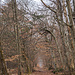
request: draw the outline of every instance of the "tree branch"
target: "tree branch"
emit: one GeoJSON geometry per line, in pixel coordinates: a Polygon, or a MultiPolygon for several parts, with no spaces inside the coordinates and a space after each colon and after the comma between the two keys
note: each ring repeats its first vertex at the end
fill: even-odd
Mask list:
{"type": "Polygon", "coordinates": [[[53,12],[56,13],[56,11],[55,11],[49,6],[44,3],[43,0],[41,0],[42,3],[53,12]]]}

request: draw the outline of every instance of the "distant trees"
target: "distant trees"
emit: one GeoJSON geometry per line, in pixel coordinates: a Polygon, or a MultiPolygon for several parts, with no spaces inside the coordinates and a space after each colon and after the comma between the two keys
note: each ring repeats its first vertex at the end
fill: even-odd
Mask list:
{"type": "MultiPolygon", "coordinates": [[[[59,52],[62,64],[64,67],[64,65],[67,66],[68,69],[70,70],[74,69],[74,64],[75,66],[74,62],[75,58],[74,60],[74,54],[73,54],[75,50],[75,45],[74,47],[75,44],[74,39],[75,35],[74,37],[75,32],[74,29],[74,25],[73,21],[72,12],[71,5],[69,0],[62,0],[64,1],[60,0],[62,1],[59,0],[55,1],[51,1],[56,7],[57,8],[53,7],[56,9],[54,9],[50,6],[46,4],[45,3],[43,0],[40,1],[49,9],[54,13],[54,17],[56,22],[58,22],[55,24],[57,24],[59,28],[59,32],[62,43],[61,41],[62,45],[63,52],[61,49],[58,49],[58,53],[59,52]],[[69,54],[71,56],[69,59],[69,54]],[[68,14],[67,12],[68,9],[68,14]],[[69,21],[68,19],[69,17],[69,21]],[[62,53],[64,54],[61,54],[62,53]]],[[[58,48],[61,48],[59,44],[58,48]]]]}
{"type": "MultiPolygon", "coordinates": [[[[33,22],[31,21],[30,20],[28,17],[26,17],[28,13],[29,12],[24,11],[26,10],[18,9],[18,4],[17,6],[16,0],[12,0],[7,4],[5,5],[7,6],[2,6],[1,11],[2,16],[1,14],[0,17],[1,21],[0,23],[1,23],[0,27],[1,25],[0,31],[1,29],[1,33],[2,37],[1,35],[3,49],[3,53],[7,55],[5,55],[5,59],[8,58],[8,59],[12,57],[12,56],[16,57],[14,56],[18,55],[18,58],[13,60],[16,62],[16,60],[18,64],[14,67],[15,69],[18,65],[18,75],[21,75],[23,71],[28,72],[28,73],[32,72],[33,66],[33,62],[35,54],[34,50],[35,52],[35,48],[34,45],[35,44],[31,43],[35,41],[32,39],[32,35],[36,33],[32,33],[32,29],[33,31],[32,26],[33,22]]],[[[8,70],[10,70],[10,67],[9,69],[7,68],[5,72],[8,70]]],[[[4,60],[3,55],[2,56],[1,60],[2,59],[4,60]]],[[[10,62],[10,60],[8,61],[6,61],[6,63],[10,62]]],[[[0,60],[3,62],[4,62],[4,61],[0,60]]],[[[2,54],[2,49],[1,52],[2,54]]],[[[13,62],[12,60],[11,62],[13,62]]],[[[5,65],[4,66],[5,68],[5,65]]],[[[9,72],[10,74],[10,71],[9,72]]]]}
{"type": "Polygon", "coordinates": [[[10,0],[9,3],[6,4],[6,6],[1,6],[0,11],[1,11],[0,16],[0,52],[0,57],[1,55],[0,61],[1,59],[0,65],[1,65],[0,69],[0,73],[3,73],[8,74],[7,72],[8,68],[10,70],[7,65],[7,69],[6,67],[4,59],[6,60],[7,59],[6,63],[8,63],[12,58],[14,55],[14,59],[10,62],[18,63],[14,68],[15,70],[18,66],[18,75],[22,75],[22,73],[28,73],[32,72],[34,68],[39,63],[39,59],[40,57],[43,61],[43,65],[49,69],[50,69],[50,66],[56,69],[59,68],[63,68],[64,70],[68,70],[70,71],[75,69],[75,34],[73,18],[72,10],[70,2],[70,0],[51,0],[49,4],[47,4],[42,0],[41,1],[43,5],[42,5],[40,9],[38,7],[38,10],[34,10],[30,9],[30,5],[32,1],[29,0],[17,2],[16,0],[10,0]],[[4,67],[3,70],[2,72],[2,67],[4,67]],[[4,52],[4,56],[3,58],[3,54],[4,52]],[[10,59],[9,61],[9,57],[10,59]],[[2,63],[3,61],[3,65],[2,63]]]}

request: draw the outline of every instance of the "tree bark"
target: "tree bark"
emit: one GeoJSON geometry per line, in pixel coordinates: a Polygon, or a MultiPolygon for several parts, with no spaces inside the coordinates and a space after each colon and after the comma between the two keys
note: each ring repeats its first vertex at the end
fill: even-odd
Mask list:
{"type": "Polygon", "coordinates": [[[15,25],[14,26],[14,30],[16,38],[16,42],[18,54],[19,54],[18,65],[18,75],[22,75],[21,70],[21,55],[20,57],[21,53],[20,45],[19,34],[19,28],[17,20],[17,9],[16,0],[12,0],[13,10],[13,18],[15,25]]]}
{"type": "Polygon", "coordinates": [[[9,75],[7,71],[6,65],[5,62],[2,51],[1,44],[1,39],[0,42],[0,75],[9,75]]]}
{"type": "Polygon", "coordinates": [[[66,0],[68,11],[70,24],[71,24],[70,29],[71,34],[70,34],[72,38],[70,40],[72,41],[71,46],[71,47],[75,54],[75,37],[74,26],[73,21],[72,12],[70,4],[70,1],[68,0],[66,0]]]}
{"type": "MultiPolygon", "coordinates": [[[[70,28],[69,26],[66,27],[68,31],[68,45],[67,45],[69,49],[70,53],[68,54],[71,54],[72,58],[71,56],[71,66],[72,64],[71,68],[74,69],[74,56],[72,48],[72,43],[73,45],[71,38],[71,37],[70,33],[71,35],[70,28]]],[[[66,23],[69,24],[68,21],[67,13],[64,0],[63,1],[63,6],[65,19],[66,19],[66,23]]],[[[65,41],[66,41],[66,40],[65,39],[65,41]]],[[[67,43],[66,42],[66,44],[67,44],[67,43]]]]}
{"type": "Polygon", "coordinates": [[[63,23],[63,16],[62,12],[63,14],[62,10],[62,6],[60,0],[57,0],[57,4],[58,2],[57,7],[59,14],[58,13],[56,14],[58,25],[59,25],[60,35],[62,42],[63,50],[65,58],[64,59],[65,63],[64,61],[65,65],[65,67],[66,65],[69,71],[70,69],[70,67],[68,63],[68,57],[66,53],[67,53],[66,46],[65,46],[64,33],[65,33],[64,30],[64,26],[60,25],[63,23]],[[60,21],[60,23],[58,19],[62,20],[60,21]]]}

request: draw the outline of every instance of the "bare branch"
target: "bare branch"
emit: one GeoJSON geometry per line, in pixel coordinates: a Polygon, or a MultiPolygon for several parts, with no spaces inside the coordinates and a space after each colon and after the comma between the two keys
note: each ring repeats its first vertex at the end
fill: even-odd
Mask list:
{"type": "Polygon", "coordinates": [[[44,3],[43,0],[41,0],[42,3],[53,12],[56,13],[56,11],[55,11],[49,6],[44,3]]]}

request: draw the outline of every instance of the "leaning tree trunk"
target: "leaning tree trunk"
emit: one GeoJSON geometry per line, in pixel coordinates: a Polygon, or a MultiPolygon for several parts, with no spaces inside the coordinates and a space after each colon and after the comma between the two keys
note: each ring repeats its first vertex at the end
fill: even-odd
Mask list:
{"type": "MultiPolygon", "coordinates": [[[[55,41],[58,51],[60,56],[60,60],[63,66],[63,60],[61,51],[57,40],[54,34],[52,34],[54,33],[48,30],[44,30],[47,32],[51,34],[55,41]]],[[[52,56],[55,57],[55,56],[56,55],[52,56]]],[[[55,61],[55,58],[54,59],[55,61]]],[[[56,63],[55,62],[55,64],[56,64],[56,63]]]]}

